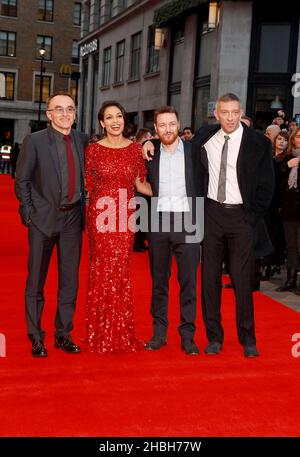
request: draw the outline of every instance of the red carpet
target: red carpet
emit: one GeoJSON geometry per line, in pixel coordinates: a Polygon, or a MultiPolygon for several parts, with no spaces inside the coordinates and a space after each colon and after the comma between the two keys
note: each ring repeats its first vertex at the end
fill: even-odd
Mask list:
{"type": "MultiPolygon", "coordinates": [[[[46,343],[49,354],[48,359],[35,359],[31,357],[30,346],[26,336],[23,301],[27,250],[26,229],[20,225],[11,177],[0,175],[1,212],[0,332],[6,336],[7,355],[0,358],[0,436],[222,436],[298,436],[300,364],[300,359],[291,356],[291,338],[294,333],[300,333],[300,315],[259,293],[255,294],[257,338],[262,357],[255,359],[244,359],[241,346],[237,342],[232,290],[224,290],[223,315],[225,331],[225,345],[219,357],[210,357],[203,354],[206,341],[199,305],[198,328],[196,340],[201,350],[200,357],[188,357],[182,353],[177,328],[179,315],[175,274],[171,284],[170,311],[170,329],[167,347],[155,353],[145,352],[120,356],[100,356],[88,354],[69,355],[53,349],[53,328],[56,292],[56,265],[54,259],[48,277],[43,325],[47,332],[46,343]]],[[[151,336],[151,320],[149,311],[150,281],[147,254],[135,254],[133,270],[136,310],[136,325],[140,338],[147,339],[151,336]]],[[[86,242],[81,267],[81,284],[75,322],[74,339],[78,343],[85,335],[85,299],[87,264],[86,242]]]]}

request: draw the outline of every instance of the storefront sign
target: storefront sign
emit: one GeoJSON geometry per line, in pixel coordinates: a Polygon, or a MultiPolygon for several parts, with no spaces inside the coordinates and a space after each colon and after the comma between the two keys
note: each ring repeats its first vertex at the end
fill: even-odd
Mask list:
{"type": "Polygon", "coordinates": [[[98,41],[99,40],[95,39],[94,40],[85,44],[81,46],[80,47],[80,56],[83,57],[89,54],[96,52],[98,49],[98,41]]]}

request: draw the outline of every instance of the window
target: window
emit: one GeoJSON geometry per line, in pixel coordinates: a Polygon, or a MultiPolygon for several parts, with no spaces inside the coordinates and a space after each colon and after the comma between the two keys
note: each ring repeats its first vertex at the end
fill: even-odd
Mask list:
{"type": "Polygon", "coordinates": [[[291,24],[262,24],[261,29],[261,39],[259,61],[259,67],[258,71],[261,73],[284,73],[288,71],[289,50],[290,44],[291,24]]]}
{"type": "Polygon", "coordinates": [[[124,66],[125,46],[125,40],[122,41],[117,43],[116,48],[116,68],[115,81],[116,83],[121,82],[123,81],[124,75],[124,66]]]}
{"type": "Polygon", "coordinates": [[[108,0],[107,7],[107,13],[108,19],[112,18],[113,14],[113,6],[114,0],[108,0]]]}
{"type": "Polygon", "coordinates": [[[72,63],[75,64],[79,64],[79,49],[78,42],[75,40],[73,40],[72,49],[72,63]]]}
{"type": "Polygon", "coordinates": [[[212,59],[214,55],[214,34],[209,32],[201,35],[200,45],[198,48],[198,61],[197,76],[200,77],[207,76],[211,74],[212,59]]]}
{"type": "Polygon", "coordinates": [[[141,32],[140,32],[133,35],[132,34],[131,45],[131,56],[130,75],[130,79],[138,79],[140,76],[140,67],[141,45],[141,36],[142,36],[141,32]]]}
{"type": "Polygon", "coordinates": [[[53,14],[54,4],[53,0],[39,0],[38,3],[38,17],[37,15],[38,20],[42,21],[53,22],[53,14]]]}
{"type": "Polygon", "coordinates": [[[12,32],[2,31],[0,31],[0,55],[3,56],[15,57],[16,55],[16,33],[12,32]]]}
{"type": "MultiPolygon", "coordinates": [[[[51,85],[51,76],[43,76],[42,79],[42,102],[44,102],[45,103],[50,95],[51,85]]],[[[40,98],[40,75],[35,74],[35,78],[34,95],[34,100],[35,102],[39,102],[40,98]]]]}
{"type": "Polygon", "coordinates": [[[110,76],[111,56],[111,47],[107,47],[109,48],[104,49],[103,58],[103,71],[102,86],[105,87],[109,86],[110,82],[110,76]]]}
{"type": "Polygon", "coordinates": [[[0,15],[7,16],[16,17],[17,15],[17,0],[0,0],[0,15]]]}
{"type": "Polygon", "coordinates": [[[98,86],[99,64],[99,54],[94,54],[93,57],[93,71],[92,92],[92,101],[93,99],[92,105],[90,121],[90,126],[87,126],[90,133],[95,132],[96,132],[97,127],[98,123],[97,118],[96,112],[97,114],[98,98],[98,86]]]}
{"type": "Polygon", "coordinates": [[[0,91],[0,99],[10,100],[14,100],[15,84],[15,73],[10,72],[0,71],[0,83],[4,82],[3,87],[4,85],[4,92],[0,91]]]}
{"type": "Polygon", "coordinates": [[[160,52],[159,50],[155,50],[155,28],[154,26],[150,26],[148,30],[148,39],[147,60],[147,64],[146,73],[153,73],[158,71],[159,69],[159,62],[160,52]]]}
{"type": "Polygon", "coordinates": [[[171,83],[178,82],[182,80],[183,72],[182,64],[184,55],[184,25],[182,22],[178,24],[173,34],[172,47],[172,52],[173,56],[171,64],[171,83]]]}
{"type": "Polygon", "coordinates": [[[82,86],[81,85],[82,89],[80,92],[81,100],[81,130],[84,131],[86,130],[87,108],[87,104],[88,82],[88,58],[84,58],[82,64],[82,70],[81,74],[82,86]]]}
{"type": "Polygon", "coordinates": [[[74,3],[73,21],[74,25],[76,25],[80,26],[81,24],[81,3],[74,3]]]}
{"type": "Polygon", "coordinates": [[[79,104],[78,103],[78,95],[79,83],[80,73],[78,72],[73,72],[71,76],[70,83],[70,92],[73,97],[75,101],[75,105],[79,104]]]}
{"type": "Polygon", "coordinates": [[[37,35],[37,40],[36,59],[40,59],[39,50],[41,47],[43,45],[46,51],[44,58],[44,60],[52,61],[52,38],[53,37],[37,35]]]}
{"type": "Polygon", "coordinates": [[[199,128],[208,122],[208,110],[207,110],[209,99],[210,101],[210,87],[209,85],[205,86],[204,85],[196,88],[195,94],[194,107],[194,128],[197,129],[199,128]]]}

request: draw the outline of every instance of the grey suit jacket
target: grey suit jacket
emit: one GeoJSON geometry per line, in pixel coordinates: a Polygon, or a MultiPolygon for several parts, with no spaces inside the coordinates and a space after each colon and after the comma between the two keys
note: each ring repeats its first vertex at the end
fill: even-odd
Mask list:
{"type": "MultiPolygon", "coordinates": [[[[40,231],[48,236],[51,236],[56,222],[61,199],[61,176],[58,155],[54,135],[51,127],[34,133],[27,136],[22,145],[18,159],[15,183],[15,189],[16,195],[20,203],[19,211],[23,224],[27,225],[30,220],[40,231]]],[[[81,174],[82,226],[84,226],[84,149],[88,141],[87,135],[72,130],[71,134],[76,147],[74,152],[79,155],[80,168],[81,174]]]]}

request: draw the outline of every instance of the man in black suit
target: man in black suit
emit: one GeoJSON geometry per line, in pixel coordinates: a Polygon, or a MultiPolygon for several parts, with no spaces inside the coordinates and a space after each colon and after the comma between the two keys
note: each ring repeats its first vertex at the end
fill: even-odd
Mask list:
{"type": "Polygon", "coordinates": [[[200,244],[193,231],[195,227],[196,192],[194,184],[192,164],[192,148],[189,142],[184,143],[178,135],[180,126],[177,111],[173,107],[165,106],[155,113],[155,127],[159,140],[155,142],[155,155],[152,161],[146,163],[147,169],[147,181],[151,184],[153,195],[151,199],[151,227],[149,233],[149,256],[152,279],[152,294],[151,311],[153,319],[153,336],[146,346],[146,350],[156,350],[166,345],[168,324],[168,299],[169,281],[172,257],[174,254],[178,267],[178,278],[180,286],[180,324],[178,329],[181,337],[181,346],[184,352],[190,355],[198,355],[199,351],[194,341],[196,310],[196,293],[197,271],[200,253],[200,244]]]}
{"type": "Polygon", "coordinates": [[[55,319],[55,347],[69,353],[80,353],[80,348],[71,340],[70,333],[73,328],[73,319],[78,287],[78,273],[81,251],[84,208],[84,147],[87,142],[87,137],[71,129],[76,117],[75,103],[71,95],[64,92],[57,92],[48,99],[46,114],[52,126],[27,136],[24,141],[18,159],[15,186],[16,195],[20,203],[19,210],[23,224],[28,227],[29,250],[28,273],[25,293],[27,332],[32,344],[32,356],[45,358],[48,354],[44,343],[45,333],[41,325],[41,321],[44,304],[44,286],[53,249],[57,246],[59,284],[58,289],[58,301],[55,319]]]}
{"type": "Polygon", "coordinates": [[[214,355],[219,353],[222,348],[224,335],[221,320],[222,265],[226,246],[228,246],[230,273],[236,299],[236,316],[238,339],[243,348],[245,357],[255,357],[259,355],[256,344],[252,289],[254,265],[254,245],[259,243],[261,253],[266,248],[269,241],[267,237],[263,218],[267,211],[272,198],[274,186],[274,176],[272,162],[271,142],[261,134],[241,124],[242,111],[240,101],[236,95],[228,93],[218,99],[214,115],[220,124],[201,128],[194,137],[193,143],[196,174],[204,178],[205,213],[202,272],[202,311],[209,343],[205,350],[206,354],[214,355]]]}
{"type": "MultiPolygon", "coordinates": [[[[197,195],[205,195],[204,224],[204,236],[202,256],[202,312],[209,343],[204,352],[211,355],[217,355],[222,349],[224,335],[221,320],[222,266],[226,247],[228,246],[230,272],[236,298],[236,317],[239,343],[243,346],[245,357],[255,357],[259,355],[256,345],[252,288],[253,282],[255,252],[257,256],[266,255],[270,248],[270,243],[263,218],[267,211],[272,198],[274,187],[274,174],[272,160],[271,142],[261,134],[241,124],[242,109],[239,98],[230,93],[219,97],[214,115],[220,124],[206,126],[200,129],[192,140],[195,181],[197,185],[197,195]]],[[[147,152],[153,150],[153,146],[147,142],[142,150],[144,158],[149,159],[147,152]]]]}

